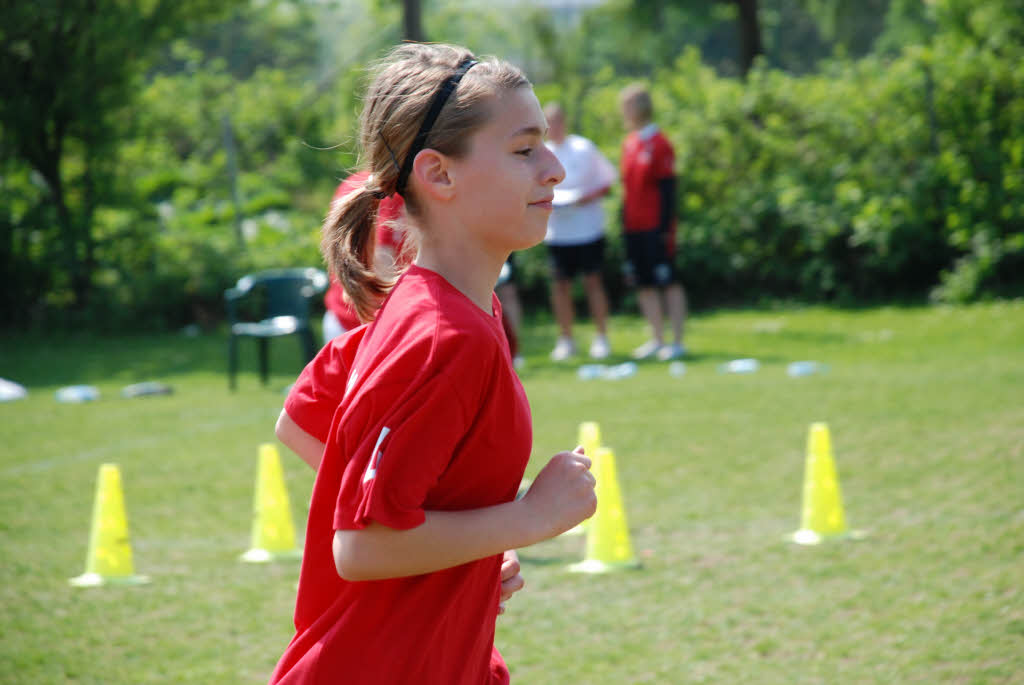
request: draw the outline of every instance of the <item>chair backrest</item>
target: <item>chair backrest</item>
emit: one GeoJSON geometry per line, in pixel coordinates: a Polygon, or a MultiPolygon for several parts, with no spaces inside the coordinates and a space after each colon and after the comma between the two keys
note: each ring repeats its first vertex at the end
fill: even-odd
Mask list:
{"type": "Polygon", "coordinates": [[[323,293],[328,285],[328,277],[321,269],[309,268],[273,269],[247,275],[239,279],[235,289],[240,295],[255,290],[261,291],[264,318],[279,316],[294,316],[305,319],[309,318],[309,303],[316,296],[323,293]]]}

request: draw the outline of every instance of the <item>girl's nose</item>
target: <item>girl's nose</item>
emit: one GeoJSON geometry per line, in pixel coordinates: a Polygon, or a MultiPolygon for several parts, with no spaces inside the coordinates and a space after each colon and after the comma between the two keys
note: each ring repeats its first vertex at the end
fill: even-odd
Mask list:
{"type": "Polygon", "coordinates": [[[556,185],[564,180],[565,176],[565,171],[563,166],[554,154],[545,145],[542,146],[548,157],[548,163],[546,167],[546,171],[544,185],[556,185]]]}

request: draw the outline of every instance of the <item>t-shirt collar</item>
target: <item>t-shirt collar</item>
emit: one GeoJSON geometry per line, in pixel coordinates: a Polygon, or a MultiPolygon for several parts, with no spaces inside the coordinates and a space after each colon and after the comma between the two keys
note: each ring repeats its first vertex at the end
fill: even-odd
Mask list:
{"type": "Polygon", "coordinates": [[[463,300],[481,315],[485,317],[501,326],[501,319],[499,315],[498,300],[496,294],[492,292],[491,311],[490,313],[482,309],[465,294],[460,291],[439,273],[416,264],[412,262],[402,275],[403,279],[406,274],[415,273],[422,278],[432,279],[440,283],[447,289],[463,300]]]}
{"type": "Polygon", "coordinates": [[[653,137],[658,132],[659,128],[657,124],[652,122],[648,124],[639,130],[637,135],[641,140],[646,141],[653,137]]]}

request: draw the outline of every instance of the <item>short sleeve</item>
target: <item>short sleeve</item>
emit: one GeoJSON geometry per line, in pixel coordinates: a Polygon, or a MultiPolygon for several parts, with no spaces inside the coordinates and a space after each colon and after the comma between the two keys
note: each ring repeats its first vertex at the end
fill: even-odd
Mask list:
{"type": "Polygon", "coordinates": [[[327,441],[334,413],[343,399],[353,359],[365,329],[363,325],[329,342],[304,369],[288,394],[284,406],[286,413],[301,429],[321,442],[327,441]]]}
{"type": "Polygon", "coordinates": [[[655,139],[653,159],[651,163],[653,176],[656,179],[664,179],[675,175],[675,158],[674,151],[670,144],[667,140],[660,136],[655,139]]]}
{"type": "Polygon", "coordinates": [[[349,452],[335,511],[334,529],[361,529],[373,521],[395,529],[410,529],[425,521],[424,501],[448,465],[469,428],[464,407],[454,386],[445,374],[440,374],[414,388],[398,384],[377,388],[361,397],[349,409],[344,423],[360,433],[355,441],[343,435],[343,443],[349,452]],[[376,422],[371,416],[382,416],[376,422]]]}

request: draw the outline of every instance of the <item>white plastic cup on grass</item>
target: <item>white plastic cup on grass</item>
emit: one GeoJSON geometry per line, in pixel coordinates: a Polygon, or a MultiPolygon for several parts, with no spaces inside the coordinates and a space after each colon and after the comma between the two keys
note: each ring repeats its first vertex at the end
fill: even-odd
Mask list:
{"type": "Polygon", "coordinates": [[[99,392],[96,387],[88,385],[74,385],[60,388],[56,391],[55,396],[57,401],[63,403],[79,403],[97,400],[99,397],[99,392]]]}
{"type": "Polygon", "coordinates": [[[791,377],[801,377],[823,373],[827,370],[827,366],[815,361],[798,361],[790,363],[787,367],[787,374],[791,377]]]}
{"type": "Polygon", "coordinates": [[[721,368],[721,372],[736,374],[746,374],[753,373],[759,370],[760,364],[758,359],[748,358],[736,359],[724,364],[721,368]]]}
{"type": "Polygon", "coordinates": [[[577,373],[578,378],[585,381],[597,379],[603,377],[606,371],[607,366],[600,364],[586,364],[579,367],[577,373]]]}

